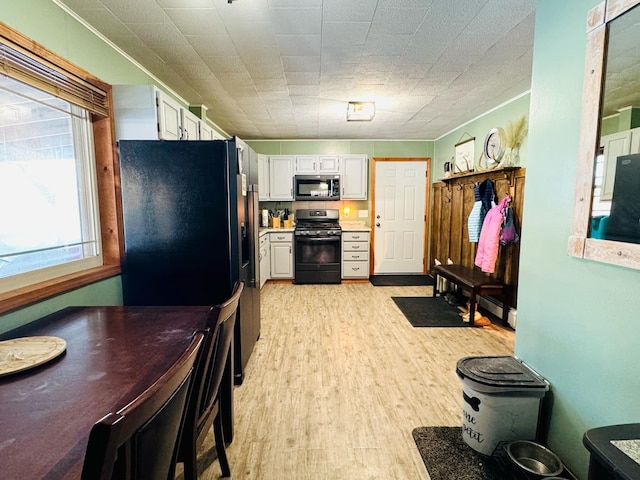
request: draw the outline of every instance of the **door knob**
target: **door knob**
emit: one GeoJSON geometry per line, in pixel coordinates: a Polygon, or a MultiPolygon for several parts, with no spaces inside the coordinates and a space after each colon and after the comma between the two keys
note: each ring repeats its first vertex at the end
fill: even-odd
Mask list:
{"type": "Polygon", "coordinates": [[[380,227],[382,225],[380,223],[376,223],[376,227],[380,227]]]}

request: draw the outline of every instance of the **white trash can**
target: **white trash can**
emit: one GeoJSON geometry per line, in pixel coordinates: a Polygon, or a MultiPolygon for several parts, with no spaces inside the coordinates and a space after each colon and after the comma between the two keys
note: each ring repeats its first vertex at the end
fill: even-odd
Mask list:
{"type": "Polygon", "coordinates": [[[536,440],[540,409],[543,397],[549,388],[548,382],[518,359],[511,356],[498,356],[496,357],[464,357],[457,362],[456,371],[462,382],[463,395],[462,435],[465,442],[476,451],[490,456],[499,442],[515,440],[536,440]]]}

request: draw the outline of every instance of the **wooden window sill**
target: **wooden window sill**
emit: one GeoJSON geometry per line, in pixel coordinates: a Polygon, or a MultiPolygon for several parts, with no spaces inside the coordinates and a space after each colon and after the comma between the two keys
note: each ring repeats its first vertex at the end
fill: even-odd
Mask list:
{"type": "Polygon", "coordinates": [[[8,292],[0,294],[0,315],[11,311],[73,290],[120,274],[121,270],[119,265],[105,265],[60,277],[24,287],[8,292]]]}

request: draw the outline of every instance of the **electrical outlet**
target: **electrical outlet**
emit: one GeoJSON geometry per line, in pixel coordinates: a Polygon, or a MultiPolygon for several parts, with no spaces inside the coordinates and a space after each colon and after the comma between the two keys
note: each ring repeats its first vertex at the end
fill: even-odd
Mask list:
{"type": "Polygon", "coordinates": [[[369,210],[359,210],[358,215],[361,218],[367,218],[369,216],[368,211],[369,210]]]}

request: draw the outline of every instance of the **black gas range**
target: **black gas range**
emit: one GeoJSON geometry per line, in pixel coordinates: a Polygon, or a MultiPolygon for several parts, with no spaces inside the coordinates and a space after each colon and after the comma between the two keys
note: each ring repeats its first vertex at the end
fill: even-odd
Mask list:
{"type": "Polygon", "coordinates": [[[296,211],[296,226],[294,230],[294,284],[316,284],[325,283],[337,284],[341,283],[341,236],[342,232],[339,222],[339,209],[300,209],[296,211]]]}

